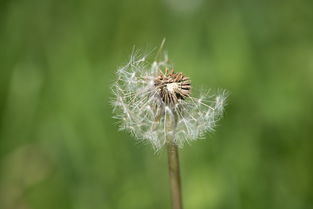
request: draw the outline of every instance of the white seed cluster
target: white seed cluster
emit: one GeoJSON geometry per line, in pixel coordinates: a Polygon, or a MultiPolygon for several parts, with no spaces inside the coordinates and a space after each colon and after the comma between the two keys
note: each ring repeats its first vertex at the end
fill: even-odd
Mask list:
{"type": "MultiPolygon", "coordinates": [[[[182,97],[175,97],[175,103],[168,104],[164,99],[156,82],[165,69],[171,68],[168,63],[167,56],[161,61],[155,61],[149,64],[146,60],[146,56],[140,57],[134,53],[127,64],[117,70],[117,79],[112,88],[114,94],[113,107],[114,117],[120,121],[120,129],[130,131],[138,140],[151,143],[157,151],[164,145],[168,143],[174,143],[181,146],[186,142],[193,141],[202,137],[206,132],[214,130],[215,124],[222,114],[226,98],[226,92],[221,90],[219,94],[210,96],[208,93],[203,93],[197,98],[187,94],[182,97]]],[[[168,92],[172,92],[179,87],[177,83],[166,85],[168,92]]]]}

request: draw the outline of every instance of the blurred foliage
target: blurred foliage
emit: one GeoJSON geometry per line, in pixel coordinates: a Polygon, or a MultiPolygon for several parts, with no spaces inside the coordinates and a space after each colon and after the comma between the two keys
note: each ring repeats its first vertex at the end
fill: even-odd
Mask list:
{"type": "Polygon", "coordinates": [[[207,139],[185,146],[181,153],[183,188],[185,208],[214,209],[308,209],[313,207],[313,182],[312,151],[313,119],[312,115],[313,99],[313,0],[264,1],[170,0],[155,1],[135,0],[84,0],[71,1],[49,0],[1,0],[0,8],[0,209],[148,209],[170,208],[169,199],[166,158],[165,151],[155,154],[150,146],[136,143],[128,133],[119,132],[115,121],[111,118],[110,89],[116,68],[126,62],[134,45],[146,52],[160,45],[162,38],[167,37],[166,48],[177,71],[183,71],[192,78],[194,89],[204,86],[214,89],[227,88],[231,93],[225,116],[214,133],[208,135],[207,139]]]}

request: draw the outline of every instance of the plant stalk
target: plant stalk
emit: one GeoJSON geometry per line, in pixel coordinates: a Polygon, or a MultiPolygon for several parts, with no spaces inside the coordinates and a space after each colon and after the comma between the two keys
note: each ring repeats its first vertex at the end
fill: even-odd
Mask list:
{"type": "Polygon", "coordinates": [[[170,185],[171,197],[172,209],[183,209],[182,198],[182,193],[180,175],[179,161],[178,150],[178,146],[173,143],[169,143],[167,146],[168,155],[168,159],[169,179],[170,185]]]}

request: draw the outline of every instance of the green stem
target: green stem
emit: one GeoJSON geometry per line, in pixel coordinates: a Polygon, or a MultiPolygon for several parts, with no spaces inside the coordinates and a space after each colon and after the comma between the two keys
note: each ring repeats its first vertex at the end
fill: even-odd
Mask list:
{"type": "Polygon", "coordinates": [[[168,157],[168,165],[169,173],[170,189],[171,193],[172,209],[183,209],[182,200],[181,180],[180,179],[179,159],[178,154],[178,147],[174,143],[170,143],[167,145],[168,157]]]}

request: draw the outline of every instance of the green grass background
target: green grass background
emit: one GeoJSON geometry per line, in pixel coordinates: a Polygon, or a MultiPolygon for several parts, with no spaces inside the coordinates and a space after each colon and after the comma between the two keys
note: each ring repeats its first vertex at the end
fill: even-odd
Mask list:
{"type": "Polygon", "coordinates": [[[155,154],[150,146],[136,143],[128,133],[120,132],[112,116],[110,102],[111,94],[110,87],[114,79],[116,69],[127,62],[134,45],[146,53],[159,46],[163,38],[167,38],[166,47],[175,69],[191,77],[194,89],[203,87],[215,89],[224,88],[231,92],[225,114],[214,133],[207,135],[206,139],[185,146],[180,155],[185,209],[313,209],[313,29],[313,2],[309,0],[291,0],[279,1],[243,0],[239,1],[221,0],[164,0],[158,1],[136,0],[68,0],[0,0],[0,209],[151,209],[170,208],[168,177],[165,151],[155,154]]]}

